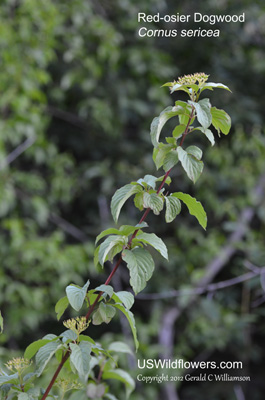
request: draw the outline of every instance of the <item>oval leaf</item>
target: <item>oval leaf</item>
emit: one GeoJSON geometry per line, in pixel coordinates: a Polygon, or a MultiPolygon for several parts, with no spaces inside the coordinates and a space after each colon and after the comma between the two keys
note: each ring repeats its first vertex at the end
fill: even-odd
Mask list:
{"type": "Polygon", "coordinates": [[[113,379],[118,380],[124,383],[126,388],[126,399],[128,399],[128,398],[135,387],[135,383],[134,381],[128,373],[123,370],[120,369],[110,370],[111,369],[104,371],[102,376],[104,380],[105,379],[113,379]]]}
{"type": "Polygon", "coordinates": [[[165,244],[162,240],[162,239],[157,236],[156,234],[152,233],[147,233],[140,231],[139,231],[137,235],[136,234],[137,240],[143,241],[142,242],[150,245],[154,247],[164,258],[168,260],[168,253],[167,248],[165,244]]]}
{"type": "Polygon", "coordinates": [[[60,341],[55,341],[57,342],[52,342],[48,343],[39,349],[36,355],[36,362],[37,368],[36,373],[38,377],[40,376],[45,368],[49,361],[55,353],[55,352],[61,348],[63,348],[63,343],[62,345],[60,341]]]}
{"type": "Polygon", "coordinates": [[[133,355],[133,353],[131,349],[127,344],[123,342],[118,341],[116,342],[112,342],[109,346],[108,350],[111,351],[125,353],[133,355]]]}
{"type": "Polygon", "coordinates": [[[203,127],[204,129],[208,128],[211,125],[212,121],[211,106],[210,102],[208,98],[207,98],[200,100],[198,103],[191,101],[188,102],[193,105],[196,111],[196,113],[198,121],[203,127]]]}
{"type": "Polygon", "coordinates": [[[143,190],[141,186],[139,185],[135,185],[127,184],[121,188],[116,191],[112,198],[111,203],[111,211],[114,221],[117,223],[121,208],[130,196],[134,195],[133,194],[141,192],[143,190]]]}
{"type": "Polygon", "coordinates": [[[178,111],[176,107],[173,107],[169,106],[161,112],[159,116],[154,118],[151,124],[150,130],[151,140],[154,147],[157,147],[159,143],[159,138],[163,127],[168,120],[173,117],[180,114],[180,113],[184,111],[180,111],[180,106],[178,111]]]}
{"type": "Polygon", "coordinates": [[[80,378],[83,382],[86,382],[88,376],[90,371],[91,348],[91,344],[87,342],[83,341],[78,345],[73,343],[70,343],[70,347],[71,351],[70,360],[73,365],[77,371],[80,378]]]}
{"type": "Polygon", "coordinates": [[[25,351],[24,356],[26,359],[30,359],[36,354],[39,349],[51,341],[48,339],[41,339],[36,341],[35,341],[28,346],[25,351]]]}
{"type": "Polygon", "coordinates": [[[115,293],[113,297],[113,298],[115,301],[116,302],[120,302],[129,310],[132,306],[134,303],[134,298],[133,294],[127,291],[118,291],[120,292],[115,293]]]}
{"type": "Polygon", "coordinates": [[[202,151],[199,147],[195,146],[189,146],[186,150],[187,153],[193,155],[197,160],[201,160],[202,156],[202,151]]]}
{"type": "Polygon", "coordinates": [[[159,169],[163,164],[165,158],[169,151],[170,152],[172,148],[172,145],[168,144],[159,143],[158,147],[154,148],[153,153],[153,160],[155,164],[157,169],[159,169]]]}
{"type": "Polygon", "coordinates": [[[172,168],[177,164],[179,160],[177,151],[175,149],[171,149],[166,155],[163,162],[163,168],[165,172],[169,171],[172,168]]]}
{"type": "Polygon", "coordinates": [[[188,176],[194,183],[197,181],[201,174],[203,170],[203,162],[198,160],[193,156],[195,155],[190,154],[179,146],[177,149],[179,159],[182,165],[188,176]]]}
{"type": "Polygon", "coordinates": [[[68,296],[65,296],[59,300],[56,304],[55,307],[55,311],[57,315],[57,320],[59,320],[68,306],[69,305],[69,301],[67,297],[68,296]]]}
{"type": "Polygon", "coordinates": [[[122,304],[117,303],[112,306],[120,310],[126,317],[128,321],[132,331],[133,336],[136,349],[136,352],[139,346],[139,343],[137,337],[137,333],[136,328],[135,321],[133,313],[123,306],[122,304]]]}
{"type": "Polygon", "coordinates": [[[93,324],[95,325],[99,325],[103,322],[107,324],[108,324],[115,315],[115,309],[110,305],[103,302],[101,302],[98,308],[94,314],[93,315],[93,324]]]}
{"type": "Polygon", "coordinates": [[[103,284],[94,289],[96,291],[101,291],[105,293],[111,298],[114,292],[112,286],[103,284]]]}
{"type": "Polygon", "coordinates": [[[231,91],[226,85],[219,83],[208,82],[204,84],[200,89],[201,93],[203,90],[210,89],[208,90],[213,90],[213,88],[219,88],[227,90],[231,92],[231,91]]]}
{"type": "Polygon", "coordinates": [[[186,128],[186,125],[182,124],[178,125],[177,125],[173,131],[172,135],[173,135],[174,138],[177,138],[182,135],[186,128]]]}
{"type": "Polygon", "coordinates": [[[66,291],[67,297],[71,306],[77,311],[79,311],[80,310],[82,306],[87,292],[87,288],[88,288],[90,282],[88,281],[82,288],[76,285],[73,285],[73,284],[66,287],[66,291]]]}
{"type": "Polygon", "coordinates": [[[216,107],[212,107],[211,110],[212,119],[212,123],[215,129],[217,130],[218,134],[221,132],[226,135],[229,133],[231,126],[231,119],[229,115],[223,110],[221,109],[217,109],[216,107]]]}
{"type": "Polygon", "coordinates": [[[196,217],[200,225],[205,229],[206,229],[207,223],[207,216],[203,207],[201,203],[194,198],[187,194],[185,194],[181,192],[176,192],[178,193],[174,193],[171,195],[176,197],[185,203],[189,210],[190,214],[196,217]]]}
{"type": "Polygon", "coordinates": [[[156,193],[151,193],[145,192],[143,198],[143,203],[145,208],[149,208],[153,211],[155,215],[158,215],[163,208],[164,203],[162,198],[156,193]]]}
{"type": "Polygon", "coordinates": [[[181,205],[180,200],[175,197],[171,196],[169,197],[165,197],[166,201],[166,210],[165,219],[167,223],[169,223],[173,221],[180,212],[181,210],[181,205]]]}
{"type": "Polygon", "coordinates": [[[116,235],[111,235],[100,245],[98,255],[98,259],[99,263],[103,266],[105,262],[108,255],[111,260],[116,254],[122,250],[123,246],[127,244],[128,240],[128,237],[124,236],[116,235]]]}
{"type": "Polygon", "coordinates": [[[127,250],[127,249],[123,251],[122,256],[123,260],[127,263],[127,266],[130,272],[130,283],[135,293],[136,294],[143,290],[146,285],[146,283],[151,277],[153,273],[154,269],[154,262],[151,255],[147,250],[140,248],[135,248],[132,250],[127,250]]]}

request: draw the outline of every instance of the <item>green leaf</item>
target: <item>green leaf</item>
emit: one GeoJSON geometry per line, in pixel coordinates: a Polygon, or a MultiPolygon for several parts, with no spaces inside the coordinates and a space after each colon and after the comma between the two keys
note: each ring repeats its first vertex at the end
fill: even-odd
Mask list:
{"type": "Polygon", "coordinates": [[[164,161],[165,158],[168,153],[169,152],[170,152],[173,147],[172,145],[167,144],[159,143],[158,147],[154,148],[153,153],[153,160],[156,166],[157,170],[163,165],[164,161]]]}
{"type": "Polygon", "coordinates": [[[41,339],[36,341],[35,341],[30,344],[26,349],[24,354],[24,358],[29,359],[30,359],[36,354],[39,349],[48,343],[49,343],[52,341],[48,339],[41,339]]]}
{"type": "MultiPolygon", "coordinates": [[[[85,389],[78,389],[80,390],[73,391],[73,392],[69,398],[69,400],[88,400],[87,390],[85,389]]],[[[49,398],[46,399],[49,400],[49,398]]],[[[55,400],[54,397],[53,400],[55,400]]]]}
{"type": "Polygon", "coordinates": [[[179,161],[177,151],[175,149],[171,149],[166,155],[163,162],[163,167],[165,171],[166,172],[175,166],[178,162],[179,161]]]}
{"type": "Polygon", "coordinates": [[[139,231],[136,236],[137,240],[139,240],[144,243],[148,244],[152,246],[167,260],[168,260],[168,253],[167,248],[165,244],[162,239],[157,236],[156,234],[152,233],[147,233],[140,231],[139,231]]]}
{"type": "MultiPolygon", "coordinates": [[[[36,374],[35,372],[31,372],[26,374],[25,374],[23,378],[23,381],[28,383],[32,381],[35,378],[36,374]]],[[[32,391],[35,390],[33,391],[38,391],[38,389],[37,388],[33,389],[32,387],[32,391]]],[[[30,392],[31,394],[31,389],[30,392]]]]}
{"type": "Polygon", "coordinates": [[[36,373],[39,378],[49,361],[56,352],[58,350],[63,347],[63,343],[62,345],[60,341],[54,341],[56,342],[52,342],[48,343],[39,349],[36,355],[36,368],[37,366],[36,373]]]}
{"type": "Polygon", "coordinates": [[[111,211],[114,221],[117,223],[121,208],[127,200],[131,196],[134,194],[141,192],[143,190],[141,186],[139,185],[135,185],[127,184],[121,188],[116,191],[112,198],[111,203],[111,211]]]}
{"type": "Polygon", "coordinates": [[[147,228],[149,225],[144,221],[142,222],[137,224],[134,226],[138,229],[143,228],[147,228]]]}
{"type": "MultiPolygon", "coordinates": [[[[166,179],[165,183],[168,185],[170,185],[171,181],[172,181],[169,175],[166,179]]],[[[158,179],[157,177],[157,182],[162,182],[164,179],[165,175],[160,176],[158,179]]]]}
{"type": "Polygon", "coordinates": [[[101,232],[96,238],[95,244],[97,244],[99,240],[106,236],[111,234],[115,234],[119,235],[120,233],[118,229],[114,228],[111,228],[107,229],[101,232]]]}
{"type": "Polygon", "coordinates": [[[45,335],[42,339],[46,339],[50,341],[53,341],[58,339],[58,336],[57,336],[53,334],[49,334],[45,335]]]}
{"type": "Polygon", "coordinates": [[[94,325],[99,325],[104,322],[104,323],[108,324],[115,315],[115,309],[111,306],[113,305],[106,304],[103,302],[101,302],[98,308],[94,314],[93,315],[92,320],[94,325]]]}
{"type": "Polygon", "coordinates": [[[73,331],[69,329],[65,331],[60,334],[61,339],[62,337],[62,342],[65,343],[68,341],[72,341],[70,342],[77,340],[78,337],[76,332],[73,331]]]}
{"type": "Polygon", "coordinates": [[[146,283],[151,277],[153,273],[154,269],[154,262],[149,252],[144,249],[140,248],[135,248],[131,250],[124,250],[122,254],[122,258],[127,264],[127,266],[130,272],[130,283],[135,293],[136,294],[143,290],[146,285],[146,283]]]}
{"type": "Polygon", "coordinates": [[[196,146],[189,146],[186,150],[187,153],[193,155],[197,160],[201,160],[202,156],[202,154],[203,154],[201,149],[196,146]]]}
{"type": "MultiPolygon", "coordinates": [[[[123,225],[118,229],[114,228],[110,228],[103,231],[97,236],[95,244],[101,239],[106,236],[112,234],[120,235],[124,236],[128,236],[134,232],[137,228],[135,226],[127,225],[123,225]]],[[[135,198],[137,195],[141,195],[144,193],[143,192],[136,194],[135,198]]]]}
{"type": "Polygon", "coordinates": [[[174,85],[174,82],[168,82],[164,84],[160,87],[170,87],[174,85]]]}
{"type": "Polygon", "coordinates": [[[79,311],[81,308],[83,304],[85,297],[86,297],[87,289],[89,286],[90,282],[88,280],[87,282],[82,288],[76,285],[74,285],[72,284],[66,287],[66,291],[67,297],[71,306],[77,311],[79,311]]]}
{"type": "Polygon", "coordinates": [[[215,143],[215,139],[213,134],[211,130],[209,129],[207,129],[203,132],[208,139],[211,143],[211,144],[213,147],[215,143]]]}
{"type": "Polygon", "coordinates": [[[190,122],[191,107],[190,109],[190,112],[188,114],[186,113],[182,115],[179,116],[179,120],[180,124],[184,124],[186,127],[188,123],[192,124],[194,122],[195,118],[194,116],[191,120],[190,122]]]}
{"type": "MultiPolygon", "coordinates": [[[[95,293],[95,289],[92,289],[87,292],[86,299],[85,297],[87,307],[89,307],[94,303],[98,296],[98,295],[99,294],[95,293]]],[[[103,299],[103,297],[99,297],[101,298],[97,301],[102,301],[103,299]]]]}
{"type": "Polygon", "coordinates": [[[143,210],[144,206],[143,200],[144,192],[140,192],[142,193],[137,193],[134,198],[134,203],[136,208],[137,208],[141,211],[143,210]]]}
{"type": "Polygon", "coordinates": [[[165,197],[166,201],[166,210],[165,219],[167,223],[169,223],[173,221],[180,212],[181,210],[181,204],[179,200],[176,197],[170,196],[169,197],[165,197]]]}
{"type": "Polygon", "coordinates": [[[203,84],[200,89],[201,93],[203,90],[210,89],[208,90],[213,90],[213,88],[219,88],[227,90],[231,92],[231,91],[227,86],[220,83],[216,83],[208,82],[204,84],[203,84]]]}
{"type": "Polygon", "coordinates": [[[81,343],[81,341],[86,341],[92,344],[92,348],[96,345],[95,341],[90,337],[86,335],[81,335],[83,334],[79,335],[79,339],[81,343]]]}
{"type": "Polygon", "coordinates": [[[167,137],[165,138],[167,143],[175,147],[176,145],[176,139],[173,137],[167,137]]]}
{"type": "Polygon", "coordinates": [[[143,179],[139,179],[137,182],[140,184],[144,183],[148,186],[149,186],[153,189],[155,189],[156,183],[157,178],[155,176],[151,175],[145,175],[143,179]]]}
{"type": "Polygon", "coordinates": [[[69,305],[69,301],[67,297],[68,296],[65,296],[59,300],[56,304],[55,307],[55,311],[57,315],[57,320],[59,320],[68,306],[69,305]]]}
{"type": "Polygon", "coordinates": [[[190,106],[188,104],[188,103],[184,101],[178,100],[175,102],[175,106],[180,106],[185,109],[190,106]]]}
{"type": "Polygon", "coordinates": [[[205,229],[206,229],[207,223],[207,216],[203,207],[201,203],[194,198],[189,195],[190,194],[185,194],[181,192],[176,192],[178,193],[174,193],[171,195],[176,197],[185,203],[189,210],[190,214],[196,217],[200,225],[205,229]]]}
{"type": "Polygon", "coordinates": [[[182,135],[186,128],[186,125],[182,124],[178,125],[174,128],[174,129],[172,134],[174,138],[177,138],[182,135]]]}
{"type": "Polygon", "coordinates": [[[221,109],[217,109],[216,107],[212,107],[211,110],[212,119],[212,123],[215,129],[217,130],[218,134],[221,132],[226,135],[229,133],[231,126],[231,119],[229,115],[223,110],[221,109]]]}
{"type": "Polygon", "coordinates": [[[20,400],[32,400],[32,398],[29,394],[25,393],[21,393],[19,394],[17,399],[20,400]]]}
{"type": "Polygon", "coordinates": [[[199,159],[195,158],[193,154],[190,154],[179,146],[178,145],[177,150],[178,156],[181,163],[189,178],[195,183],[201,174],[203,170],[203,162],[198,160],[199,159]]]}
{"type": "Polygon", "coordinates": [[[191,101],[188,102],[193,105],[196,111],[198,122],[202,125],[204,129],[208,128],[211,124],[212,122],[211,105],[209,99],[207,98],[200,100],[198,103],[191,101]]]}
{"type": "Polygon", "coordinates": [[[145,192],[144,195],[143,200],[145,209],[146,208],[151,208],[155,215],[159,215],[160,212],[163,208],[164,203],[163,200],[158,194],[154,193],[149,193],[145,192]]]}
{"type": "Polygon", "coordinates": [[[138,229],[134,226],[128,225],[122,225],[119,229],[119,234],[123,236],[128,236],[132,234],[136,230],[138,229]]]}
{"type": "Polygon", "coordinates": [[[97,246],[94,252],[94,261],[93,259],[95,267],[98,267],[99,263],[99,257],[98,257],[100,246],[97,246]]]}
{"type": "Polygon", "coordinates": [[[89,399],[94,399],[96,400],[104,398],[102,397],[105,393],[106,389],[106,387],[103,383],[101,384],[96,384],[93,382],[92,382],[87,385],[86,392],[89,399]]]}
{"type": "Polygon", "coordinates": [[[173,107],[169,106],[161,112],[159,116],[154,118],[151,124],[150,130],[151,140],[154,147],[157,147],[159,143],[159,138],[163,127],[168,120],[177,115],[181,113],[180,106],[178,110],[177,107],[173,107]]]}
{"type": "Polygon", "coordinates": [[[117,397],[116,397],[112,394],[108,393],[107,392],[104,396],[105,399],[112,400],[118,400],[117,397]]]}
{"type": "Polygon", "coordinates": [[[120,341],[115,341],[117,342],[113,342],[109,345],[108,350],[111,351],[125,353],[134,355],[130,347],[125,343],[120,341]]]}
{"type": "Polygon", "coordinates": [[[99,286],[95,289],[93,290],[98,291],[100,291],[101,293],[101,291],[105,293],[111,298],[114,292],[112,286],[103,284],[99,286]]]}
{"type": "Polygon", "coordinates": [[[213,134],[211,130],[207,128],[208,129],[204,129],[203,127],[197,127],[193,129],[193,131],[198,130],[202,132],[207,138],[211,143],[211,144],[213,147],[215,143],[215,139],[213,134]]]}
{"type": "Polygon", "coordinates": [[[6,384],[9,383],[14,383],[14,384],[18,383],[18,375],[16,372],[15,374],[9,375],[4,375],[0,376],[0,385],[6,384]]]}
{"type": "Polygon", "coordinates": [[[120,292],[116,292],[113,296],[112,299],[119,303],[119,302],[123,303],[124,306],[129,310],[132,306],[134,303],[134,298],[133,294],[127,291],[118,291],[120,292]]]}
{"type": "Polygon", "coordinates": [[[128,240],[128,237],[124,236],[116,235],[118,236],[110,235],[100,246],[98,256],[99,263],[103,266],[105,262],[107,257],[111,260],[116,254],[122,250],[123,246],[127,244],[128,240]],[[113,253],[112,249],[114,248],[116,249],[113,253]]]}
{"type": "Polygon", "coordinates": [[[198,91],[199,87],[197,84],[186,84],[184,85],[176,83],[172,88],[171,90],[171,94],[176,91],[180,90],[184,91],[189,94],[190,94],[190,88],[195,91],[195,94],[198,91]]]}
{"type": "Polygon", "coordinates": [[[123,370],[119,369],[109,370],[111,369],[104,371],[102,376],[104,380],[107,379],[113,379],[118,380],[125,384],[126,390],[126,399],[128,399],[131,393],[134,390],[135,386],[135,382],[134,381],[128,373],[123,370]]]}
{"type": "Polygon", "coordinates": [[[77,372],[80,378],[83,382],[86,382],[90,371],[91,348],[91,344],[87,342],[83,341],[78,345],[73,343],[69,344],[71,351],[70,357],[70,361],[73,365],[77,372]]]}

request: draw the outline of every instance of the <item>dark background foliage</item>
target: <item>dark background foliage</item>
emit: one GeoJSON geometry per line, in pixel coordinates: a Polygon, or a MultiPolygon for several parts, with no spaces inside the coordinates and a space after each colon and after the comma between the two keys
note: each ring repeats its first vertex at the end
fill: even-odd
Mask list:
{"type": "MultiPolygon", "coordinates": [[[[163,222],[162,216],[148,217],[150,229],[163,238],[169,248],[170,261],[166,264],[160,257],[156,257],[156,272],[143,294],[138,296],[134,308],[141,345],[136,358],[178,357],[187,360],[243,360],[244,370],[235,372],[251,376],[251,382],[240,386],[229,383],[187,383],[170,386],[165,384],[138,385],[131,399],[155,398],[208,400],[263,399],[264,387],[264,280],[261,269],[264,265],[264,165],[265,147],[264,132],[265,13],[263,2],[216,0],[182,2],[150,0],[147,4],[139,0],[99,1],[74,0],[69,2],[61,1],[8,0],[1,5],[0,40],[1,57],[0,138],[1,176],[0,187],[0,301],[5,323],[4,333],[1,337],[3,362],[13,351],[20,353],[31,342],[50,332],[59,332],[61,328],[55,317],[54,306],[57,300],[64,295],[64,288],[71,282],[82,285],[89,278],[94,286],[103,282],[111,267],[107,265],[105,271],[96,271],[93,262],[94,239],[102,229],[114,225],[110,213],[110,199],[117,188],[148,173],[157,174],[152,161],[152,149],[149,137],[149,127],[153,117],[174,100],[161,85],[184,74],[202,71],[210,75],[210,81],[228,84],[233,94],[218,90],[209,95],[214,105],[225,110],[231,115],[233,126],[229,137],[216,138],[217,144],[215,148],[195,134],[190,140],[204,149],[205,172],[194,187],[179,168],[174,169],[171,190],[186,191],[202,202],[208,214],[208,228],[205,233],[185,211],[170,225],[163,222]],[[218,38],[139,38],[137,16],[139,11],[151,14],[191,14],[196,11],[205,14],[246,14],[245,24],[218,24],[222,35],[218,38]],[[209,284],[227,280],[255,271],[257,275],[243,282],[221,289],[205,287],[209,284]],[[193,298],[197,286],[204,287],[204,293],[193,298]]],[[[91,328],[91,334],[107,342],[118,338],[131,342],[126,321],[117,319],[107,327],[91,328]]],[[[140,215],[129,201],[120,216],[120,223],[137,223],[140,215]]],[[[128,289],[128,274],[122,267],[112,283],[118,289],[128,289]]],[[[129,365],[133,375],[137,376],[136,360],[124,360],[125,369],[129,365]]],[[[170,24],[149,23],[149,29],[174,29],[170,24]]],[[[144,372],[149,375],[159,373],[153,370],[144,372]]]]}

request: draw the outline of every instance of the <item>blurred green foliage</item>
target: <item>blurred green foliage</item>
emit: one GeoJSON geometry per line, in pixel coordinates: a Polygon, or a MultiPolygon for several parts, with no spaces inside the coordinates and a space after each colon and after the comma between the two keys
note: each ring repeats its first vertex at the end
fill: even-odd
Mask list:
{"type": "MultiPolygon", "coordinates": [[[[177,222],[169,226],[156,217],[150,217],[148,222],[169,246],[170,263],[157,258],[157,270],[146,291],[153,293],[193,287],[204,276],[206,265],[216,258],[240,223],[240,213],[248,207],[254,208],[254,215],[244,237],[236,245],[236,250],[215,280],[222,281],[248,272],[244,264],[247,260],[260,267],[264,265],[264,200],[255,198],[254,191],[264,171],[265,142],[263,133],[265,100],[264,95],[265,66],[264,5],[260,2],[223,0],[218,2],[211,0],[199,3],[194,0],[177,5],[172,0],[144,2],[124,0],[115,2],[75,0],[69,2],[59,1],[8,0],[1,5],[0,14],[1,95],[0,100],[0,162],[1,166],[0,199],[0,301],[4,322],[4,333],[0,338],[5,349],[21,351],[33,340],[52,330],[60,330],[53,309],[58,298],[64,295],[64,287],[71,282],[82,285],[89,277],[95,284],[103,282],[105,273],[95,271],[93,264],[94,239],[102,229],[114,225],[110,217],[109,202],[117,188],[148,173],[156,174],[152,159],[148,126],[154,116],[173,101],[165,89],[158,89],[162,84],[186,73],[204,71],[215,81],[227,84],[233,91],[233,95],[215,91],[212,102],[230,113],[233,123],[233,132],[212,148],[198,136],[198,142],[204,149],[205,172],[194,188],[184,177],[175,167],[171,190],[188,192],[202,202],[208,214],[209,225],[205,234],[187,214],[179,216],[177,222]],[[189,14],[195,11],[206,13],[246,13],[246,22],[242,24],[222,24],[220,39],[141,38],[137,37],[137,12],[172,14],[189,14]],[[10,164],[6,165],[10,153],[29,138],[34,143],[10,164]]],[[[264,390],[264,292],[258,277],[244,283],[201,296],[181,314],[174,328],[174,356],[186,359],[244,359],[244,375],[251,375],[251,383],[243,388],[248,399],[262,400],[264,390]]],[[[139,299],[134,307],[141,344],[138,358],[155,358],[164,353],[158,338],[163,318],[167,310],[188,303],[188,295],[176,298],[153,301],[139,299]]],[[[177,385],[181,399],[212,400],[235,399],[234,389],[231,384],[191,384],[177,385]]],[[[168,398],[162,385],[139,384],[131,397],[135,400],[168,398]]],[[[117,334],[94,328],[91,332],[107,341],[122,339],[127,330],[122,321],[107,327],[117,334]]],[[[129,202],[120,217],[121,223],[137,223],[140,217],[129,202]]],[[[122,269],[113,284],[124,288],[128,287],[128,275],[122,269]]],[[[149,26],[167,28],[161,23],[149,26]]],[[[122,366],[127,367],[128,362],[125,358],[122,366]]]]}

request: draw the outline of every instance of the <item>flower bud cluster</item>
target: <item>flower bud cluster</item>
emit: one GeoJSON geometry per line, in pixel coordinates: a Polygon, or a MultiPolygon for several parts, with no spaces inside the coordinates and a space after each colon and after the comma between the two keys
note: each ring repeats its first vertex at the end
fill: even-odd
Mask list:
{"type": "Polygon", "coordinates": [[[13,359],[8,361],[5,365],[10,371],[14,372],[18,372],[20,373],[25,369],[31,364],[30,360],[26,359],[22,357],[16,357],[18,358],[13,358],[13,359]]]}
{"type": "Polygon", "coordinates": [[[58,378],[55,383],[55,386],[59,387],[62,391],[64,393],[71,390],[77,389],[81,389],[82,387],[82,386],[77,380],[77,379],[74,380],[70,378],[58,378]]]}
{"type": "Polygon", "coordinates": [[[204,83],[208,80],[209,75],[207,75],[204,73],[193,73],[195,74],[186,75],[179,77],[176,83],[179,84],[183,85],[192,84],[196,84],[198,83],[200,85],[204,83]]]}
{"type": "Polygon", "coordinates": [[[85,330],[86,330],[89,325],[89,322],[87,322],[86,317],[79,317],[75,318],[69,319],[63,322],[63,325],[67,328],[77,333],[78,335],[85,330]]]}

